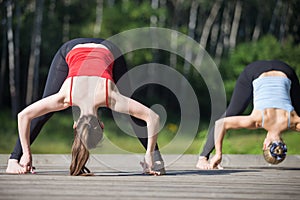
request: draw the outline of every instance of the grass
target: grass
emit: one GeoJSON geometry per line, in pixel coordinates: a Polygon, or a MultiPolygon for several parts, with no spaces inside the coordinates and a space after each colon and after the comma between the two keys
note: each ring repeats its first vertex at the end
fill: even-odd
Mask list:
{"type": "MultiPolygon", "coordinates": [[[[63,113],[56,113],[47,123],[43,128],[40,134],[32,146],[32,152],[35,154],[44,154],[42,153],[55,154],[64,153],[69,154],[70,152],[73,139],[72,123],[73,121],[71,113],[61,112],[63,113]]],[[[144,149],[137,139],[130,135],[126,134],[118,128],[113,120],[107,117],[102,119],[105,124],[105,138],[92,153],[143,153],[144,149]]],[[[168,123],[159,134],[158,142],[162,153],[169,154],[177,153],[198,154],[203,146],[206,139],[205,137],[207,132],[205,129],[200,131],[195,138],[182,137],[175,141],[174,139],[178,128],[176,124],[168,123]]],[[[265,130],[256,130],[252,131],[246,130],[232,130],[227,133],[224,140],[223,149],[224,154],[261,154],[262,143],[265,136],[265,130]]],[[[16,120],[8,119],[8,112],[0,112],[1,125],[0,132],[0,154],[9,154],[13,149],[17,136],[17,127],[16,120]]],[[[300,134],[295,132],[290,131],[283,134],[283,138],[288,147],[288,155],[300,154],[300,145],[298,144],[300,140],[300,134]]]]}

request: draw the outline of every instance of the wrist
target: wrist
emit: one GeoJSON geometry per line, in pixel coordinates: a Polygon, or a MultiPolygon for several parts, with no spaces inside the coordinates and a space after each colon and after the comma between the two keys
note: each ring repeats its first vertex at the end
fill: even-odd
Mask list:
{"type": "Polygon", "coordinates": [[[146,154],[151,154],[152,152],[152,151],[147,149],[146,152],[146,154]]]}
{"type": "Polygon", "coordinates": [[[21,150],[23,151],[23,156],[25,154],[26,155],[30,155],[31,153],[30,149],[28,149],[30,148],[26,149],[21,150]]]}

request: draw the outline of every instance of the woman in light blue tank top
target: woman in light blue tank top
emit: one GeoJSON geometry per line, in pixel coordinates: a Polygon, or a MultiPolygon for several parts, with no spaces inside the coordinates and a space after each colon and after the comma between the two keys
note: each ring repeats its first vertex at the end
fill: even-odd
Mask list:
{"type": "Polygon", "coordinates": [[[224,136],[227,130],[232,129],[242,129],[240,128],[255,129],[262,128],[266,130],[267,134],[263,144],[264,156],[266,161],[272,164],[277,164],[283,161],[285,158],[287,150],[286,146],[283,141],[281,136],[283,131],[290,129],[293,130],[300,131],[300,118],[294,109],[292,104],[290,95],[291,81],[283,72],[274,70],[263,73],[252,82],[253,88],[253,101],[254,107],[252,113],[247,116],[232,116],[223,118],[216,121],[215,126],[215,147],[216,153],[210,162],[210,169],[216,168],[221,163],[222,157],[222,144],[224,136]]]}
{"type": "MultiPolygon", "coordinates": [[[[283,92],[279,93],[286,97],[290,97],[292,104],[292,106],[297,114],[300,116],[300,85],[298,77],[294,69],[286,63],[278,60],[259,60],[248,64],[238,78],[232,95],[228,106],[225,112],[216,119],[220,119],[226,117],[242,115],[246,110],[250,103],[254,100],[253,91],[254,90],[253,81],[261,76],[264,72],[277,71],[284,73],[291,83],[290,89],[282,88],[283,92]],[[291,94],[285,94],[288,90],[291,94]]],[[[200,169],[209,169],[210,165],[209,160],[211,152],[214,150],[215,144],[215,127],[213,126],[208,129],[207,135],[207,139],[203,147],[200,151],[199,158],[196,167],[200,169]]],[[[259,107],[266,102],[263,101],[259,102],[259,98],[264,98],[270,96],[278,96],[278,94],[274,95],[261,92],[261,94],[257,95],[257,101],[256,105],[260,110],[264,110],[259,108],[259,107]]],[[[283,109],[290,110],[291,104],[286,109],[284,105],[281,105],[280,108],[283,106],[283,109]]],[[[264,84],[270,82],[269,81],[262,81],[264,86],[267,86],[264,84]]],[[[283,98],[283,102],[287,101],[283,98]]],[[[261,111],[259,112],[262,114],[265,114],[261,111]]],[[[287,82],[284,79],[283,82],[287,82]]],[[[268,92],[268,89],[264,90],[268,92]]],[[[275,105],[271,105],[272,108],[275,105]]],[[[265,115],[261,116],[264,117],[265,115]]]]}

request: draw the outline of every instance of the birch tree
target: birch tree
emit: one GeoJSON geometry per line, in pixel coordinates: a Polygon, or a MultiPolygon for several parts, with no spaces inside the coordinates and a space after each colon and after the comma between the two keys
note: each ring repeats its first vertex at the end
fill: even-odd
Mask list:
{"type": "Polygon", "coordinates": [[[229,46],[230,50],[233,50],[235,48],[236,44],[238,30],[240,22],[241,15],[242,11],[242,5],[241,1],[238,0],[235,7],[235,10],[232,24],[231,29],[229,41],[229,46]]]}
{"type": "Polygon", "coordinates": [[[101,31],[102,22],[103,14],[103,0],[97,0],[96,11],[96,19],[94,27],[94,31],[93,35],[94,37],[98,37],[101,31]]]}
{"type": "MultiPolygon", "coordinates": [[[[158,21],[158,17],[155,13],[150,16],[150,26],[153,27],[157,27],[158,21]]],[[[152,49],[153,61],[155,63],[158,61],[159,57],[159,53],[157,49],[152,49]]],[[[159,0],[151,0],[151,7],[155,12],[159,7],[159,0]]],[[[150,97],[154,96],[155,92],[153,87],[149,87],[148,89],[147,87],[147,98],[152,98],[150,97]]],[[[148,67],[147,70],[150,77],[154,77],[155,76],[155,72],[153,68],[154,67],[148,67]]],[[[159,42],[155,39],[156,40],[151,40],[151,43],[154,45],[152,46],[157,46],[157,42],[159,42]]],[[[154,34],[153,38],[157,38],[156,34],[155,36],[154,34]]]]}
{"type": "Polygon", "coordinates": [[[1,61],[0,78],[0,105],[2,105],[3,99],[5,96],[3,91],[4,89],[4,80],[6,69],[7,62],[6,56],[7,58],[7,30],[6,26],[7,22],[5,15],[4,17],[1,21],[2,37],[2,48],[1,61]]]}
{"type": "MultiPolygon", "coordinates": [[[[63,19],[63,43],[69,40],[70,30],[70,16],[69,12],[66,12],[63,19]]],[[[71,0],[64,0],[64,3],[67,11],[71,3],[71,0]]]]}
{"type": "Polygon", "coordinates": [[[224,9],[223,11],[221,25],[221,29],[217,44],[215,54],[215,63],[218,65],[220,63],[224,48],[227,49],[229,45],[229,38],[228,38],[230,27],[230,15],[229,17],[230,9],[230,4],[227,4],[224,9]]]}
{"type": "Polygon", "coordinates": [[[202,47],[202,48],[206,49],[206,47],[210,31],[211,31],[211,28],[219,12],[219,10],[221,6],[222,0],[216,0],[213,5],[209,15],[206,21],[203,29],[202,32],[200,40],[200,44],[202,47]]]}
{"type": "Polygon", "coordinates": [[[280,26],[279,39],[281,43],[282,44],[285,38],[286,33],[289,31],[289,21],[292,14],[291,5],[290,7],[290,2],[288,1],[286,1],[282,11],[280,23],[280,26]]]}
{"type": "Polygon", "coordinates": [[[277,0],[276,3],[275,8],[274,8],[270,24],[269,29],[269,31],[268,32],[272,34],[274,33],[277,19],[279,15],[281,7],[282,7],[282,2],[281,0],[277,0]]]}
{"type": "MultiPolygon", "coordinates": [[[[180,6],[182,2],[182,0],[174,0],[172,1],[174,8],[174,12],[172,20],[172,24],[171,26],[173,31],[171,35],[171,47],[176,53],[176,51],[178,47],[178,35],[176,31],[178,30],[178,18],[180,11],[180,6]]],[[[172,53],[170,55],[170,66],[176,68],[177,68],[177,55],[172,53]]]]}
{"type": "Polygon", "coordinates": [[[30,104],[32,101],[36,100],[38,96],[39,74],[40,55],[41,35],[41,29],[43,14],[43,8],[44,0],[36,0],[35,7],[35,15],[34,24],[31,42],[31,50],[30,54],[28,70],[27,89],[26,104],[30,104]]]}
{"type": "MultiPolygon", "coordinates": [[[[199,5],[199,1],[195,0],[193,0],[190,9],[189,21],[188,26],[188,36],[194,39],[195,37],[195,32],[197,20],[198,10],[199,5]]],[[[191,48],[186,47],[185,52],[185,60],[183,68],[183,72],[187,77],[190,71],[191,65],[191,64],[187,61],[192,59],[192,55],[193,53],[191,48]]]]}
{"type": "Polygon", "coordinates": [[[252,36],[252,41],[255,42],[257,41],[261,33],[262,24],[261,22],[262,18],[262,14],[260,12],[257,14],[256,21],[254,29],[252,36]]]}
{"type": "Polygon", "coordinates": [[[166,11],[165,13],[166,7],[166,0],[159,0],[159,6],[163,11],[164,9],[164,12],[160,12],[159,17],[159,21],[158,25],[161,27],[165,27],[166,20],[167,16],[166,18],[166,11]]]}
{"type": "Polygon", "coordinates": [[[8,55],[9,75],[9,82],[11,101],[12,111],[12,115],[15,116],[16,116],[17,112],[16,93],[15,74],[15,68],[14,43],[14,39],[12,23],[13,13],[13,7],[12,2],[13,1],[9,0],[7,2],[6,8],[7,8],[7,30],[8,50],[8,55]]]}
{"type": "Polygon", "coordinates": [[[21,6],[19,1],[17,2],[15,2],[16,10],[16,15],[15,13],[17,24],[16,22],[15,35],[15,73],[16,91],[16,106],[17,112],[19,112],[21,108],[21,94],[20,86],[21,88],[20,77],[20,37],[21,19],[21,6]]]}

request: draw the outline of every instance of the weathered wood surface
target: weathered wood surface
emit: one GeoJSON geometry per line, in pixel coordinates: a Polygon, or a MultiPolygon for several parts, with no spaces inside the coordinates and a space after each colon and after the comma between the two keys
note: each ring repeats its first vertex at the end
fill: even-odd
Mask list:
{"type": "Polygon", "coordinates": [[[15,199],[29,200],[42,199],[82,199],[86,200],[95,199],[265,199],[291,199],[300,200],[300,155],[288,156],[286,160],[281,164],[274,166],[269,166],[260,155],[224,155],[223,162],[224,170],[216,170],[210,171],[202,170],[198,170],[194,167],[197,160],[197,155],[163,155],[166,162],[167,175],[155,177],[141,174],[141,169],[138,163],[142,159],[142,155],[92,155],[90,160],[88,166],[95,174],[95,176],[85,177],[73,177],[68,175],[68,169],[70,162],[70,155],[50,155],[34,155],[34,164],[36,168],[36,174],[20,175],[9,175],[4,173],[6,168],[8,155],[0,155],[0,199],[6,200],[15,199]]]}

